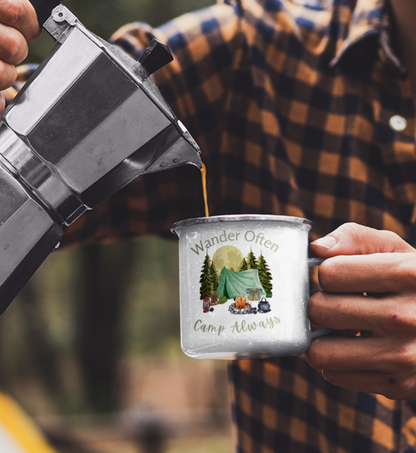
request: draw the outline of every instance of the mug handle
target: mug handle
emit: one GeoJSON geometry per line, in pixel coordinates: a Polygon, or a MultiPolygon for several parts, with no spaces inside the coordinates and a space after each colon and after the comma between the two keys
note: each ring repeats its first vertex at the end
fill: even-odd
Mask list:
{"type": "MultiPolygon", "coordinates": [[[[331,333],[336,331],[336,329],[326,328],[322,328],[318,330],[310,333],[310,337],[311,339],[331,333]]],[[[308,267],[317,266],[321,264],[326,259],[316,258],[308,258],[308,267]]]]}
{"type": "Polygon", "coordinates": [[[319,258],[313,257],[315,258],[308,258],[308,266],[310,267],[320,265],[326,259],[319,258]]]}

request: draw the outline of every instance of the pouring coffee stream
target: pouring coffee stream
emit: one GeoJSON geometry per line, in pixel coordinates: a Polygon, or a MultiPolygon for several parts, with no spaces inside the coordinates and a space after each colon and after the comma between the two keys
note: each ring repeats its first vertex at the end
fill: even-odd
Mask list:
{"type": "Polygon", "coordinates": [[[205,217],[209,217],[209,213],[208,202],[207,193],[206,174],[206,167],[204,163],[202,163],[201,171],[202,185],[204,202],[205,216],[205,217]]]}

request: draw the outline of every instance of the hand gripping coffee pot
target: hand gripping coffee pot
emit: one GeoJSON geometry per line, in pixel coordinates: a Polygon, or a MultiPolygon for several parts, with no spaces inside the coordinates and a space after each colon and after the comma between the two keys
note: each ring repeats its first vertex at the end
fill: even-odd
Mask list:
{"type": "Polygon", "coordinates": [[[107,43],[86,29],[70,11],[56,0],[32,0],[38,15],[39,21],[56,42],[52,51],[2,115],[0,123],[0,314],[4,311],[27,281],[48,255],[59,246],[62,235],[62,226],[71,224],[85,211],[93,208],[140,175],[191,163],[201,169],[200,151],[197,144],[163,99],[149,75],[173,59],[167,46],[157,41],[152,42],[137,62],[120,49],[107,43]]]}

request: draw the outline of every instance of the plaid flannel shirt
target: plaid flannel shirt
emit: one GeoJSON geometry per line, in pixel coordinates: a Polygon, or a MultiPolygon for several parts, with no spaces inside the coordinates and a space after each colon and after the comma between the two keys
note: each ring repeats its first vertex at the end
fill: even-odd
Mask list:
{"type": "MultiPolygon", "coordinates": [[[[184,16],[155,30],[142,23],[129,24],[114,35],[113,41],[136,58],[154,36],[169,44],[176,60],[153,75],[165,98],[189,129],[201,147],[208,174],[208,194],[211,214],[252,213],[282,214],[306,217],[313,220],[312,240],[326,234],[344,222],[353,221],[376,228],[392,230],[415,245],[415,220],[416,172],[414,103],[410,82],[390,43],[388,10],[384,0],[226,0],[210,8],[184,16]]],[[[320,373],[311,368],[303,357],[231,362],[229,366],[233,414],[238,452],[325,453],[390,452],[407,453],[416,451],[416,402],[392,401],[380,396],[338,388],[324,381],[320,373]]],[[[117,240],[153,234],[171,238],[170,227],[175,221],[204,215],[200,174],[193,166],[184,167],[141,177],[94,210],[87,213],[66,231],[64,245],[94,240],[117,240]]]]}

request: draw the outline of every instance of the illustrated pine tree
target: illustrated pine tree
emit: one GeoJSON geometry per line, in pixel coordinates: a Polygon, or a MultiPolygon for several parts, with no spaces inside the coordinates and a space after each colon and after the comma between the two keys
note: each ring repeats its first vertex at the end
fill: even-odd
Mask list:
{"type": "Polygon", "coordinates": [[[251,249],[247,256],[247,263],[248,269],[257,269],[258,267],[257,259],[256,258],[251,249]]]}
{"type": "Polygon", "coordinates": [[[238,270],[239,272],[243,271],[248,270],[248,267],[247,262],[245,258],[243,258],[243,260],[238,270]]]}
{"type": "Polygon", "coordinates": [[[268,297],[272,297],[272,276],[268,265],[265,259],[261,253],[258,260],[258,262],[259,278],[263,288],[265,290],[267,298],[268,297]]]}
{"type": "Polygon", "coordinates": [[[211,277],[211,262],[210,258],[207,253],[202,267],[200,278],[200,297],[202,301],[206,297],[211,297],[213,290],[213,285],[211,277]]]}
{"type": "Polygon", "coordinates": [[[213,261],[212,260],[210,267],[210,275],[212,283],[213,292],[217,292],[215,291],[217,290],[220,278],[220,276],[213,261]]]}

